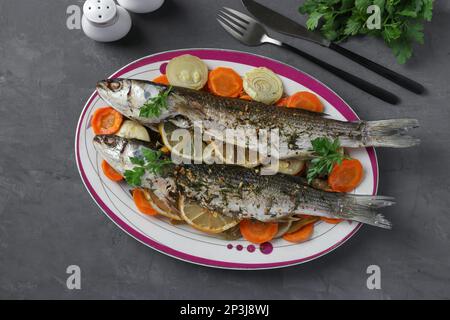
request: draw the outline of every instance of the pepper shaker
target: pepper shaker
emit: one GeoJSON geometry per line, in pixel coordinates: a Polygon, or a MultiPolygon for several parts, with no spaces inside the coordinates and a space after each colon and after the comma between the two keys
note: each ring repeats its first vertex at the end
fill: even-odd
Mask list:
{"type": "Polygon", "coordinates": [[[124,37],[130,30],[132,24],[130,15],[125,9],[120,6],[115,4],[114,0],[87,0],[84,4],[83,9],[82,24],[82,28],[85,34],[91,39],[102,42],[109,42],[118,40],[124,37]]]}
{"type": "Polygon", "coordinates": [[[164,0],[118,0],[118,3],[129,11],[137,13],[146,13],[154,11],[160,8],[164,2],[164,0]]]}

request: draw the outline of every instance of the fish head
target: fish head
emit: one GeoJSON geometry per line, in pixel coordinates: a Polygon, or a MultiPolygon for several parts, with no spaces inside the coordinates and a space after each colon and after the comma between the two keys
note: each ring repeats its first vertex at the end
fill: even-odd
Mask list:
{"type": "Polygon", "coordinates": [[[143,149],[148,149],[154,151],[158,151],[153,149],[149,143],[141,140],[124,138],[116,135],[96,135],[93,139],[93,143],[94,147],[101,157],[117,171],[122,173],[126,170],[133,169],[134,165],[131,161],[131,158],[144,158],[143,149]]]}
{"type": "MultiPolygon", "coordinates": [[[[131,158],[145,158],[144,148],[145,149],[156,151],[159,150],[152,149],[148,143],[140,140],[123,138],[115,135],[96,135],[93,140],[94,147],[103,159],[119,173],[124,175],[127,170],[133,170],[136,166],[131,160],[131,158]]],[[[146,186],[147,188],[151,188],[156,195],[160,198],[160,201],[164,201],[167,206],[172,206],[171,203],[175,201],[170,197],[169,193],[176,191],[176,183],[172,178],[166,177],[160,173],[157,174],[147,171],[145,175],[146,182],[151,184],[146,186]]],[[[169,172],[172,168],[168,168],[169,172]]]]}
{"type": "Polygon", "coordinates": [[[131,92],[132,85],[132,81],[128,79],[109,79],[107,80],[103,80],[98,82],[96,88],[101,98],[109,103],[120,112],[125,114],[130,108],[130,103],[128,97],[131,92]]]}
{"type": "Polygon", "coordinates": [[[124,171],[133,167],[132,163],[130,162],[130,158],[135,157],[142,157],[142,147],[148,148],[144,141],[124,138],[116,135],[96,135],[93,140],[94,147],[99,153],[103,159],[117,171],[123,173],[124,171]]]}
{"type": "Polygon", "coordinates": [[[120,172],[121,165],[120,165],[123,154],[128,144],[128,140],[118,136],[114,135],[96,135],[93,140],[93,144],[95,149],[99,152],[102,158],[106,160],[113,168],[120,172]]]}
{"type": "MultiPolygon", "coordinates": [[[[141,107],[149,100],[158,96],[162,92],[168,89],[167,86],[154,83],[147,81],[131,79],[124,79],[116,78],[114,79],[102,80],[97,83],[96,89],[101,98],[108,103],[119,112],[130,118],[138,120],[141,107]]],[[[160,116],[152,118],[146,117],[145,120],[146,123],[158,123],[166,117],[171,116],[167,109],[160,116]]]]}

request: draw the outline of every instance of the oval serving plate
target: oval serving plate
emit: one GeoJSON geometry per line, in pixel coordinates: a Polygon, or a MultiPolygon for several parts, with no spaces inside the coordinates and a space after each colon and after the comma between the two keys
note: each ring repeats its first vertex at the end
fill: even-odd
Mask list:
{"type": "MultiPolygon", "coordinates": [[[[107,104],[94,92],[82,110],[77,127],[75,149],[77,165],[83,182],[94,200],[108,217],[114,221],[120,228],[139,241],[156,250],[176,258],[193,263],[213,267],[235,269],[268,269],[289,266],[313,260],[330,252],[341,245],[358,231],[362,224],[353,222],[343,222],[336,225],[318,221],[312,239],[300,244],[294,244],[278,239],[260,246],[252,244],[244,240],[228,241],[195,230],[187,225],[172,225],[162,218],[149,217],[139,213],[135,207],[126,184],[112,182],[101,174],[101,159],[95,151],[92,143],[93,133],[90,127],[90,120],[94,110],[107,104]]],[[[236,51],[217,49],[184,49],[155,54],[137,60],[117,71],[110,77],[118,77],[150,80],[164,72],[167,62],[174,57],[184,54],[194,55],[204,60],[210,69],[220,66],[231,67],[242,75],[251,68],[263,66],[269,68],[279,75],[283,82],[287,95],[302,90],[312,91],[319,96],[325,107],[325,112],[335,119],[353,121],[359,119],[353,110],[335,93],[316,79],[292,67],[278,61],[253,54],[236,51]]],[[[349,151],[351,156],[360,160],[363,165],[365,174],[364,179],[360,185],[353,193],[358,194],[376,194],[378,182],[378,166],[374,148],[363,148],[349,151]]]]}

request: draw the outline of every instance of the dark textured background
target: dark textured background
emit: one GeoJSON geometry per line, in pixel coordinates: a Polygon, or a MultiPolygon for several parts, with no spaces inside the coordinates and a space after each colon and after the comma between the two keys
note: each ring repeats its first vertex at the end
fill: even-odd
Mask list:
{"type": "MultiPolygon", "coordinates": [[[[316,55],[387,88],[403,98],[402,105],[391,106],[369,96],[304,60],[274,47],[249,48],[241,45],[224,33],[214,19],[215,12],[223,5],[243,9],[239,0],[168,0],[159,11],[145,15],[132,15],[134,28],[126,39],[110,45],[92,42],[79,30],[70,31],[66,27],[66,9],[69,4],[82,5],[82,1],[69,0],[25,1],[0,0],[0,298],[245,298],[288,299],[311,298],[359,298],[380,299],[403,298],[450,298],[450,218],[449,128],[450,36],[450,4],[446,1],[437,1],[433,22],[426,26],[426,44],[416,48],[414,58],[405,66],[397,65],[390,51],[376,39],[356,39],[349,42],[347,47],[423,83],[429,92],[419,97],[402,89],[328,50],[298,40],[282,38],[316,55]],[[83,186],[76,168],[74,153],[74,134],[80,111],[96,82],[134,59],[160,51],[189,47],[229,48],[252,52],[278,59],[306,71],[334,89],[365,119],[412,117],[420,120],[422,127],[417,132],[423,141],[419,147],[405,150],[379,150],[380,193],[395,196],[399,204],[385,212],[396,225],[392,232],[364,226],[359,233],[335,252],[307,264],[278,270],[249,272],[220,270],[193,265],[168,257],[142,245],[117,228],[97,207],[83,186]],[[82,291],[66,290],[66,267],[71,264],[79,265],[82,270],[82,291]],[[366,267],[372,264],[380,265],[382,273],[382,291],[366,289],[366,267]]],[[[301,0],[267,1],[262,2],[295,19],[304,21],[296,12],[301,0]]]]}

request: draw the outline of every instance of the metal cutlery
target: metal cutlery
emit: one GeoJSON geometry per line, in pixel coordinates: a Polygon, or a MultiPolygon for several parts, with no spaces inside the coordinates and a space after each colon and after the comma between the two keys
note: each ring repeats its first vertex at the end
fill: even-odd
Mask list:
{"type": "Polygon", "coordinates": [[[368,59],[334,43],[327,40],[317,33],[309,30],[303,26],[296,22],[260,4],[253,0],[241,0],[247,9],[255,18],[268,27],[281,33],[296,37],[305,40],[316,43],[322,46],[327,47],[350,59],[355,62],[401,86],[404,88],[417,94],[422,94],[426,89],[420,84],[398,73],[368,59]]]}
{"type": "Polygon", "coordinates": [[[241,42],[250,46],[258,46],[267,43],[281,47],[293,52],[318,65],[358,88],[380,99],[391,104],[397,104],[400,100],[397,96],[383,89],[347,72],[286,43],[284,43],[269,36],[266,31],[263,25],[262,25],[254,19],[236,10],[224,7],[219,13],[217,20],[220,24],[228,33],[241,42]]]}

